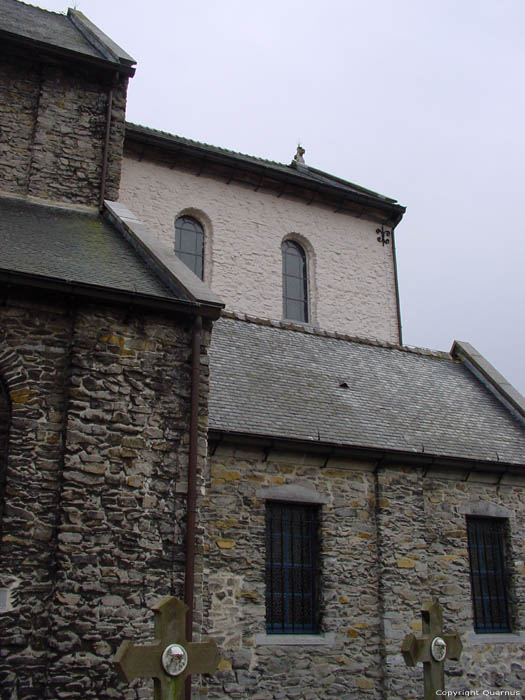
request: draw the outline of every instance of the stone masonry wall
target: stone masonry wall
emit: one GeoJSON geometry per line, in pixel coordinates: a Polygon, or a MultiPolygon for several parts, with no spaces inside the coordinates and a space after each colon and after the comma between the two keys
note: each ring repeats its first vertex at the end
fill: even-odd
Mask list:
{"type": "Polygon", "coordinates": [[[204,593],[207,631],[219,642],[224,657],[219,675],[204,682],[202,698],[252,698],[256,700],[303,698],[336,698],[340,700],[420,700],[423,690],[422,667],[406,668],[399,649],[408,632],[421,634],[421,603],[437,596],[444,608],[444,631],[460,631],[464,648],[460,663],[446,662],[446,688],[455,691],[523,690],[525,678],[525,571],[524,516],[525,480],[489,475],[482,478],[466,472],[426,472],[423,468],[383,466],[355,462],[291,452],[219,445],[211,460],[211,482],[204,501],[207,532],[204,593]],[[329,498],[321,508],[321,632],[334,635],[333,643],[325,646],[257,646],[256,635],[265,632],[264,537],[264,501],[255,494],[259,488],[285,484],[301,485],[329,498]],[[473,621],[464,507],[479,503],[504,506],[515,515],[509,519],[509,546],[507,554],[513,601],[514,635],[475,635],[473,621]]]}
{"type": "Polygon", "coordinates": [[[262,450],[229,448],[220,446],[211,461],[211,484],[203,503],[207,534],[205,573],[207,604],[206,630],[219,644],[224,657],[219,675],[205,682],[206,697],[219,699],[232,698],[277,699],[364,698],[383,700],[380,677],[380,619],[378,605],[377,553],[375,531],[374,476],[360,464],[322,467],[326,457],[272,451],[266,461],[262,450]],[[256,646],[255,635],[265,632],[265,501],[255,495],[259,488],[292,483],[311,489],[327,497],[330,503],[322,508],[320,521],[321,535],[321,632],[328,635],[326,646],[256,646]]]}
{"type": "MultiPolygon", "coordinates": [[[[1,635],[4,642],[0,659],[0,696],[10,700],[55,698],[150,698],[151,683],[132,686],[120,684],[109,661],[124,638],[147,642],[153,632],[152,604],[170,593],[181,596],[184,577],[184,531],[191,369],[191,321],[124,310],[82,305],[69,310],[16,300],[2,311],[3,338],[0,369],[10,392],[13,414],[10,438],[1,566],[4,586],[16,579],[18,599],[13,610],[0,616],[1,635]]],[[[209,339],[209,328],[204,334],[200,399],[199,474],[204,470],[206,442],[206,417],[208,382],[206,349],[209,339]]]]}
{"type": "MultiPolygon", "coordinates": [[[[0,52],[0,189],[7,192],[64,202],[92,205],[98,203],[101,179],[109,84],[107,75],[84,71],[71,65],[49,65],[0,52]]],[[[107,177],[106,198],[114,200],[118,198],[124,130],[127,79],[121,77],[114,91],[107,177]]]]}
{"type": "Polygon", "coordinates": [[[197,176],[144,158],[140,162],[127,154],[123,161],[121,200],[173,249],[174,245],[174,220],[183,212],[200,220],[205,229],[205,281],[224,301],[227,309],[264,318],[282,319],[282,274],[281,243],[286,236],[294,235],[307,251],[309,266],[311,323],[326,329],[363,337],[398,342],[396,300],[392,246],[383,246],[377,242],[376,224],[312,204],[261,192],[235,184],[229,184],[204,176],[197,176]]]}

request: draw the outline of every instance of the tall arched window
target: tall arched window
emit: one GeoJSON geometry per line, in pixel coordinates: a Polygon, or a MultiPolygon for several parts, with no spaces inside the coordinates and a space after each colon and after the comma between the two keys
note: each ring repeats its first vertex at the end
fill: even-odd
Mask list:
{"type": "Polygon", "coordinates": [[[200,222],[190,216],[184,215],[177,218],[175,222],[175,251],[177,256],[201,279],[203,278],[204,238],[204,230],[200,222]]]}
{"type": "Polygon", "coordinates": [[[307,260],[305,252],[299,244],[291,240],[285,240],[282,245],[283,307],[283,315],[285,319],[294,320],[307,323],[309,319],[308,308],[308,289],[307,260]]]}

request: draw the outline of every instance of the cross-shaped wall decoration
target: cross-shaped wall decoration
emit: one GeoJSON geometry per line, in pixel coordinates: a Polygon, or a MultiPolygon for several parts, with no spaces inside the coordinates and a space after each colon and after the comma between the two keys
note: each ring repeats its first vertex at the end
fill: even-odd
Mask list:
{"type": "Polygon", "coordinates": [[[154,678],[154,700],[178,700],[183,697],[184,681],[187,676],[198,673],[212,673],[217,669],[220,659],[219,651],[214,641],[199,643],[187,642],[185,632],[186,613],[189,608],[181,601],[173,597],[167,597],[152,607],[155,615],[155,643],[146,645],[136,645],[129,640],[122,642],[114,658],[114,663],[121,679],[129,683],[136,678],[154,678]]]}
{"type": "Polygon", "coordinates": [[[420,639],[413,634],[406,635],[402,645],[402,653],[405,663],[409,666],[415,666],[418,662],[423,662],[424,676],[424,700],[431,700],[442,697],[436,693],[444,690],[444,663],[446,659],[459,660],[462,649],[462,644],[458,633],[443,634],[442,608],[436,600],[425,603],[421,611],[422,615],[423,635],[420,639]]]}

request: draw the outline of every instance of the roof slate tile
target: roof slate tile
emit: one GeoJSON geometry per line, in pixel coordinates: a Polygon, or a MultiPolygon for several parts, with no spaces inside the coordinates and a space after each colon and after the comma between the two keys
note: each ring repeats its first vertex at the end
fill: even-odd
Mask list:
{"type": "Polygon", "coordinates": [[[294,440],[319,441],[338,445],[431,454],[444,457],[525,464],[525,429],[465,366],[444,353],[428,354],[403,348],[389,347],[303,333],[223,317],[213,328],[211,351],[210,429],[294,440]]]}

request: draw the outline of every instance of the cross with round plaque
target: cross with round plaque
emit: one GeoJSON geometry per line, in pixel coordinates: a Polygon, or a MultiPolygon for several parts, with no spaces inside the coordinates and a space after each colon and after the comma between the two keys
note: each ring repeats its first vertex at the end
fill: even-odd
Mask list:
{"type": "Polygon", "coordinates": [[[432,700],[440,698],[444,689],[444,664],[447,659],[459,660],[462,649],[461,639],[457,633],[443,634],[442,608],[437,601],[430,601],[422,607],[422,622],[423,634],[421,638],[416,638],[414,634],[408,634],[403,642],[401,651],[406,664],[414,667],[418,662],[423,662],[424,684],[424,700],[432,700]]]}
{"type": "Polygon", "coordinates": [[[184,695],[184,682],[187,676],[198,673],[212,673],[216,670],[220,660],[220,654],[214,641],[195,643],[186,641],[185,629],[187,606],[181,601],[173,597],[166,597],[152,608],[155,614],[155,643],[147,645],[136,645],[129,640],[122,642],[114,658],[114,663],[121,679],[129,683],[136,678],[154,678],[154,700],[179,700],[184,695]]]}

